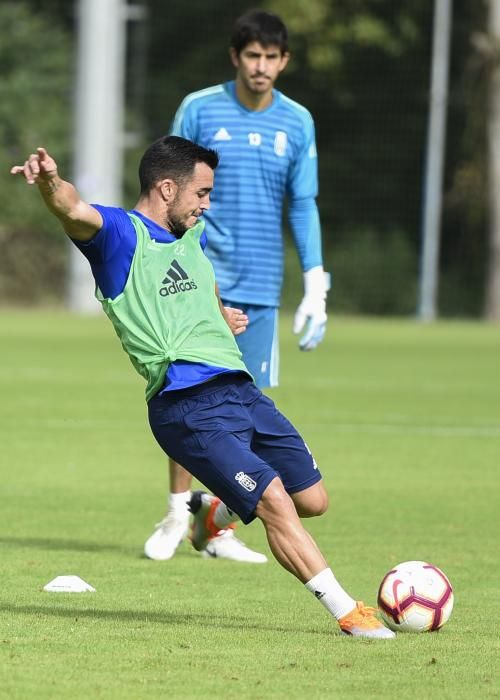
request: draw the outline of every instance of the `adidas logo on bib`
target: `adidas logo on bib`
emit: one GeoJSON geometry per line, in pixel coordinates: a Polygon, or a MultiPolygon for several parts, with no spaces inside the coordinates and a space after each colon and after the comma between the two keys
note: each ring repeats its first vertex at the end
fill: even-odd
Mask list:
{"type": "Polygon", "coordinates": [[[197,286],[194,279],[189,279],[189,276],[179,263],[174,259],[161,284],[166,285],[160,288],[159,294],[164,297],[182,292],[185,292],[197,289],[197,286]]]}

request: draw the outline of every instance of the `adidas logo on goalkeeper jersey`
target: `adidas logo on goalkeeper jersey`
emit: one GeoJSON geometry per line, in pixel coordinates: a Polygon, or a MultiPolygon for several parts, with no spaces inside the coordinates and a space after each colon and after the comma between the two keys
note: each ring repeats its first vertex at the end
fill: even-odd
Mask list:
{"type": "Polygon", "coordinates": [[[225,127],[221,127],[215,134],[213,138],[217,141],[225,141],[232,140],[231,136],[225,127]]]}

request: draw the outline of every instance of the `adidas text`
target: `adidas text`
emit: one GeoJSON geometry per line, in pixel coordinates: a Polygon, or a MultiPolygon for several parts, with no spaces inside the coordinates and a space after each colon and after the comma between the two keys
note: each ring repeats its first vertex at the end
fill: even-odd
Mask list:
{"type": "Polygon", "coordinates": [[[197,289],[197,286],[194,279],[189,280],[189,276],[175,258],[161,283],[166,286],[160,287],[159,294],[164,297],[182,292],[185,292],[197,289]]]}
{"type": "Polygon", "coordinates": [[[194,280],[189,281],[173,282],[164,287],[160,288],[159,293],[165,297],[170,295],[197,289],[197,286],[194,280]]]}

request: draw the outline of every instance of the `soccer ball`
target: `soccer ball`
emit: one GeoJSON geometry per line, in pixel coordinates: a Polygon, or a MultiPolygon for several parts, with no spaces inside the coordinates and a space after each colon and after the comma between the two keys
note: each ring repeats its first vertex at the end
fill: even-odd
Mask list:
{"type": "Polygon", "coordinates": [[[452,587],[446,575],[437,567],[423,561],[407,561],[399,564],[387,573],[381,582],[378,593],[378,605],[383,618],[387,626],[396,631],[413,632],[435,631],[442,627],[449,619],[453,608],[454,598],[452,587]]]}

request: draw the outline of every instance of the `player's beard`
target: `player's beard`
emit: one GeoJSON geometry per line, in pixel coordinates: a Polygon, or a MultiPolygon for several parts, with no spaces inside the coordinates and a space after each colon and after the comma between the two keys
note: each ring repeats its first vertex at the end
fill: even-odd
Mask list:
{"type": "Polygon", "coordinates": [[[192,217],[190,216],[195,216],[194,212],[187,216],[185,215],[180,215],[175,212],[175,206],[176,202],[175,198],[172,207],[173,211],[169,215],[167,224],[166,228],[177,238],[181,238],[184,234],[191,226],[186,222],[192,217]]]}
{"type": "Polygon", "coordinates": [[[188,229],[188,226],[181,220],[171,216],[170,221],[170,229],[172,234],[177,238],[181,238],[188,229]]]}

